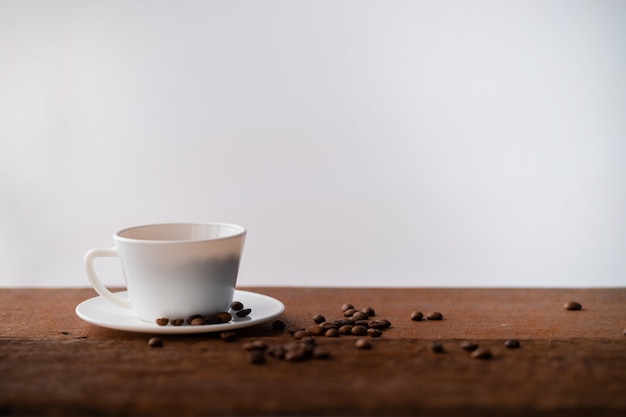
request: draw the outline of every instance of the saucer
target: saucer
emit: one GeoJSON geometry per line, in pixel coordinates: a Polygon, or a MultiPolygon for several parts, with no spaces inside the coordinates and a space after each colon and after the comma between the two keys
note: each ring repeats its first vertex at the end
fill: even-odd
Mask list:
{"type": "MultiPolygon", "coordinates": [[[[234,315],[232,320],[227,323],[192,326],[187,324],[180,326],[167,325],[161,326],[141,320],[129,309],[115,305],[100,296],[95,297],[82,302],[76,308],[76,314],[82,319],[92,324],[102,327],[118,330],[144,333],[165,334],[189,334],[215,332],[238,329],[263,323],[278,317],[285,309],[283,303],[276,299],[259,293],[239,290],[235,290],[233,299],[242,302],[245,307],[252,310],[248,316],[239,318],[234,315]]],[[[125,295],[126,291],[115,294],[125,295]]]]}

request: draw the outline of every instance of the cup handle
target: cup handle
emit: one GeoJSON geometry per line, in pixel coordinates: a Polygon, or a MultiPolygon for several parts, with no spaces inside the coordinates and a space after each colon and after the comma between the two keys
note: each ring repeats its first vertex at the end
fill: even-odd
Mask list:
{"type": "Polygon", "coordinates": [[[105,287],[96,274],[94,266],[94,260],[99,257],[119,257],[116,248],[109,248],[107,249],[91,249],[85,254],[84,261],[87,276],[91,284],[97,293],[111,302],[119,306],[127,308],[131,308],[131,304],[130,299],[121,297],[113,293],[105,287]]]}

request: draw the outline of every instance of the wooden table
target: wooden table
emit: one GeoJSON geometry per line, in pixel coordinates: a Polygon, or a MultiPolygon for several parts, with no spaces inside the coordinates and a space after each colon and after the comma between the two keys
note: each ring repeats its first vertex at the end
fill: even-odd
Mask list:
{"type": "Polygon", "coordinates": [[[388,289],[272,288],[250,288],[283,301],[287,308],[281,317],[289,329],[310,327],[314,314],[322,314],[330,321],[342,317],[341,305],[349,302],[358,307],[372,306],[376,311],[375,319],[388,319],[392,324],[379,338],[370,338],[371,350],[356,349],[357,336],[314,337],[315,344],[331,352],[331,358],[292,362],[267,356],[264,364],[252,364],[243,345],[256,339],[274,347],[296,341],[287,330],[274,330],[270,322],[238,331],[236,341],[226,342],[217,333],[160,336],[164,347],[154,349],[147,342],[151,335],[100,328],[79,319],[73,311],[78,303],[95,295],[92,289],[0,289],[0,415],[148,415],[152,416],[239,415],[421,415],[434,416],[481,415],[626,416],[626,289],[388,289]],[[474,341],[493,352],[493,359],[477,360],[459,346],[462,341],[474,341]],[[411,321],[410,316],[414,310],[442,312],[444,320],[411,321]],[[562,305],[574,299],[584,305],[581,311],[566,311],[562,305]],[[502,342],[515,337],[522,343],[520,349],[507,349],[502,342]],[[440,341],[445,352],[435,354],[431,349],[431,342],[440,341]]]}

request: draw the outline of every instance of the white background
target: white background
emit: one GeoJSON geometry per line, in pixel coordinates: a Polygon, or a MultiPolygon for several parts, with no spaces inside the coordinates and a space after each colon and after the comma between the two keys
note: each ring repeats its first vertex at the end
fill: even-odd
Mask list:
{"type": "MultiPolygon", "coordinates": [[[[605,0],[437,1],[0,1],[0,286],[87,286],[81,258],[90,247],[112,247],[112,233],[124,227],[152,222],[223,221],[246,225],[248,233],[239,285],[438,286],[626,286],[626,2],[605,0]]],[[[101,264],[107,283],[122,285],[116,264],[101,264]]]]}

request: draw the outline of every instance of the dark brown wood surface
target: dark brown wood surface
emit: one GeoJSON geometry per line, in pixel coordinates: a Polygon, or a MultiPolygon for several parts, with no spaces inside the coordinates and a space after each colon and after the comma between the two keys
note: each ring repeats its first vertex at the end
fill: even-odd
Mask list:
{"type": "Polygon", "coordinates": [[[626,416],[626,289],[393,289],[271,288],[250,289],[281,299],[287,308],[281,318],[291,328],[310,326],[313,314],[324,314],[329,321],[341,317],[341,304],[349,302],[358,307],[372,306],[379,317],[393,322],[380,338],[371,338],[371,350],[355,349],[356,336],[316,337],[316,344],[330,350],[332,358],[290,362],[268,357],[264,364],[250,364],[244,343],[261,339],[271,346],[294,341],[289,332],[273,330],[270,323],[238,331],[237,341],[225,342],[216,334],[160,336],[164,347],[152,349],[147,342],[151,335],[104,329],[82,321],[73,312],[78,303],[96,295],[91,289],[0,289],[0,415],[135,415],[139,416],[254,415],[413,415],[442,416],[473,415],[626,416]],[[476,360],[458,346],[464,340],[475,341],[493,353],[492,360],[476,360]],[[415,310],[442,312],[444,320],[411,322],[410,313],[415,310]],[[584,305],[581,311],[566,311],[562,306],[573,299],[584,305]],[[521,349],[505,349],[503,342],[511,338],[520,339],[521,349]],[[436,340],[444,345],[444,353],[433,353],[429,345],[436,340]]]}

